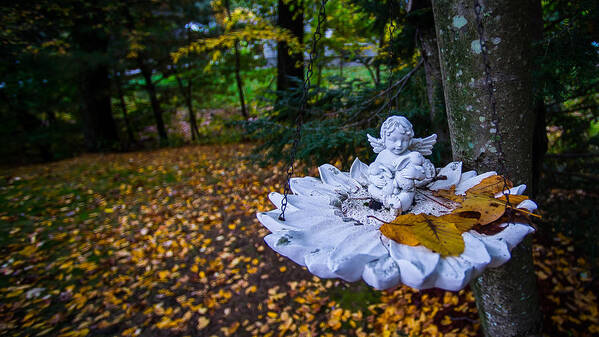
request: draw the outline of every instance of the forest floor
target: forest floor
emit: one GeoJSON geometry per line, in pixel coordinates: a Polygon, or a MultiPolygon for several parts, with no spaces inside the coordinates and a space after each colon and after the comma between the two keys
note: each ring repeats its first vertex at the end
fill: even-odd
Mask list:
{"type": "MultiPolygon", "coordinates": [[[[0,335],[31,336],[139,335],[144,336],[284,336],[396,336],[480,336],[477,311],[470,289],[455,293],[438,290],[416,291],[406,286],[387,291],[374,291],[362,282],[349,284],[343,281],[319,279],[289,260],[278,255],[265,245],[263,238],[268,232],[256,220],[255,213],[273,208],[267,198],[269,191],[282,191],[283,170],[279,167],[261,168],[243,159],[250,149],[248,145],[192,146],[133,153],[84,156],[50,164],[14,168],[0,173],[0,335]]],[[[547,336],[567,335],[590,336],[599,334],[599,312],[590,263],[579,254],[571,239],[561,234],[535,236],[534,254],[547,336]]]]}

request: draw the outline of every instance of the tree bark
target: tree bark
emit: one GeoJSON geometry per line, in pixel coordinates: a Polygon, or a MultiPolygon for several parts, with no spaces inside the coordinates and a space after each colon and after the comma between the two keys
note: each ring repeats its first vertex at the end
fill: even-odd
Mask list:
{"type": "Polygon", "coordinates": [[[123,91],[122,86],[121,76],[114,71],[114,77],[120,104],[122,112],[123,112],[123,116],[128,137],[129,143],[134,143],[135,139],[134,135],[128,116],[128,111],[125,100],[123,91]]]}
{"type": "Polygon", "coordinates": [[[90,28],[104,21],[104,17],[101,9],[92,9],[89,14],[77,20],[77,28],[73,32],[73,39],[86,57],[82,63],[79,78],[79,88],[83,104],[82,115],[83,130],[87,151],[99,151],[105,149],[111,149],[119,140],[115,121],[112,114],[111,101],[109,71],[105,58],[107,53],[109,39],[108,35],[99,28],[90,28]]]}
{"type": "Polygon", "coordinates": [[[249,117],[246,106],[245,101],[243,89],[243,83],[240,72],[241,64],[240,64],[239,41],[235,40],[234,46],[235,60],[235,74],[238,91],[239,98],[240,102],[242,116],[246,119],[250,118],[249,117]]]}
{"type": "MultiPolygon", "coordinates": [[[[290,53],[290,50],[286,42],[279,42],[277,45],[277,90],[282,91],[298,86],[289,78],[295,78],[302,82],[304,70],[303,63],[303,53],[290,53]]],[[[290,31],[298,40],[301,44],[303,41],[304,34],[303,19],[303,1],[299,0],[294,0],[288,1],[282,0],[278,0],[278,26],[290,31]]]]}
{"type": "Polygon", "coordinates": [[[163,115],[161,107],[157,97],[156,88],[152,80],[152,72],[151,70],[144,61],[141,55],[137,59],[138,65],[144,78],[144,86],[149,96],[158,132],[161,142],[166,142],[168,138],[163,119],[163,115]]]}
{"type": "MultiPolygon", "coordinates": [[[[463,161],[465,166],[481,172],[499,169],[502,156],[498,144],[500,140],[506,164],[506,174],[517,184],[524,183],[531,187],[532,177],[532,149],[535,120],[535,107],[532,83],[532,70],[534,53],[532,49],[533,40],[541,26],[539,1],[479,0],[470,1],[448,0],[433,0],[433,6],[448,120],[454,159],[463,161]],[[482,9],[478,16],[475,11],[477,1],[482,9]],[[495,100],[497,122],[492,113],[495,100]],[[489,85],[486,74],[489,69],[489,85]]],[[[486,336],[540,336],[541,321],[530,240],[526,240],[512,250],[512,257],[509,262],[498,268],[488,270],[471,283],[476,299],[483,331],[486,336]]]]}

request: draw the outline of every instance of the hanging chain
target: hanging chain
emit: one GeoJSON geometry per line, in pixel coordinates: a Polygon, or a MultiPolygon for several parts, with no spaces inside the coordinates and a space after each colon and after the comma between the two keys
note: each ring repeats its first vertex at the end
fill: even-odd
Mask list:
{"type": "Polygon", "coordinates": [[[311,49],[309,55],[309,60],[305,77],[303,84],[303,90],[300,100],[300,104],[295,122],[296,124],[295,136],[292,145],[284,190],[284,194],[281,203],[281,213],[278,220],[285,221],[285,213],[288,202],[288,196],[291,191],[290,181],[294,173],[294,163],[297,150],[301,137],[301,132],[304,114],[306,112],[307,102],[311,85],[311,79],[313,72],[313,63],[317,56],[318,52],[316,48],[318,41],[322,38],[321,29],[321,25],[326,21],[326,8],[325,8],[327,0],[321,0],[317,20],[317,26],[312,38],[311,49]]]}
{"type": "Polygon", "coordinates": [[[389,3],[390,20],[388,29],[389,39],[389,58],[387,63],[388,73],[389,73],[388,84],[386,92],[386,99],[388,106],[388,111],[390,115],[393,109],[391,94],[392,81],[393,77],[392,65],[394,57],[393,52],[393,40],[394,34],[397,29],[397,25],[393,20],[395,14],[395,0],[390,0],[389,3]]]}
{"type": "MultiPolygon", "coordinates": [[[[509,186],[508,181],[505,155],[502,148],[501,132],[499,122],[499,117],[497,111],[497,104],[494,92],[494,85],[491,74],[491,65],[488,57],[487,42],[485,38],[483,22],[482,18],[483,14],[483,9],[479,1],[480,0],[475,0],[474,5],[477,27],[485,71],[485,82],[491,107],[492,121],[492,127],[496,129],[495,143],[498,155],[499,173],[503,179],[503,193],[506,199],[506,208],[512,208],[509,198],[509,186]]],[[[511,223],[513,221],[513,212],[510,212],[511,223]]]]}

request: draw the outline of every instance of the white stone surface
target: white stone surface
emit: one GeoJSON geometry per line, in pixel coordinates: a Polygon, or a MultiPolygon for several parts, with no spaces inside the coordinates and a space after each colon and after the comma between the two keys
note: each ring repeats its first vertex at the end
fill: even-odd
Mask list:
{"type": "MultiPolygon", "coordinates": [[[[367,193],[367,166],[356,159],[349,173],[343,172],[328,164],[320,167],[321,179],[309,177],[291,179],[292,194],[288,195],[288,205],[284,221],[279,220],[280,209],[256,214],[259,221],[272,232],[264,238],[266,243],[278,253],[307,268],[312,273],[322,278],[339,278],[352,282],[362,279],[376,289],[387,289],[402,283],[414,288],[423,289],[434,287],[455,291],[460,290],[487,268],[499,266],[509,260],[511,249],[535,229],[526,224],[518,223],[504,224],[506,228],[496,235],[486,235],[471,231],[462,234],[465,244],[465,251],[459,256],[444,258],[423,246],[412,247],[400,244],[383,236],[378,229],[381,223],[367,218],[369,212],[385,221],[395,216],[392,210],[375,211],[364,205],[365,200],[350,198],[364,198],[367,193]],[[350,208],[348,202],[355,202],[350,208]]],[[[483,179],[497,173],[491,172],[478,175],[473,171],[462,173],[460,163],[451,163],[440,170],[449,178],[444,181],[436,181],[431,184],[435,189],[446,188],[456,184],[456,194],[462,194],[469,188],[477,184],[483,179]]],[[[423,197],[411,210],[435,213],[432,201],[423,197]]],[[[268,196],[275,206],[280,207],[282,196],[276,192],[268,196]]],[[[527,200],[517,206],[533,211],[538,207],[534,202],[527,200]]],[[[524,185],[510,189],[511,194],[523,193],[524,185]]],[[[436,211],[443,213],[441,206],[436,211]]]]}

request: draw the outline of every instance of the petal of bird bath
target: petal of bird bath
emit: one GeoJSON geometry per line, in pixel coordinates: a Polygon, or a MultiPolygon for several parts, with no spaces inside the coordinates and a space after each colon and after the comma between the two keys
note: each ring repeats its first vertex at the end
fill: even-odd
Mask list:
{"type": "Polygon", "coordinates": [[[322,182],[327,185],[332,186],[335,190],[339,190],[345,192],[350,192],[355,191],[361,187],[361,186],[357,181],[350,177],[348,173],[341,171],[335,167],[329,164],[324,164],[318,168],[322,182]]]}
{"type": "Polygon", "coordinates": [[[433,252],[427,248],[422,246],[417,246],[413,247],[397,243],[395,241],[389,240],[387,246],[391,257],[399,267],[401,276],[401,281],[407,285],[416,288],[420,288],[424,282],[434,271],[438,263],[440,258],[439,254],[433,252]]]}
{"type": "Polygon", "coordinates": [[[323,228],[336,231],[348,227],[342,220],[342,219],[336,216],[331,216],[325,212],[316,211],[310,212],[300,210],[298,211],[286,212],[285,217],[285,221],[279,220],[280,210],[271,210],[273,211],[258,213],[257,215],[260,222],[273,233],[292,230],[305,232],[309,235],[319,235],[323,228]]]}
{"type": "Polygon", "coordinates": [[[470,170],[472,171],[468,171],[463,173],[462,174],[460,178],[460,181],[465,181],[474,177],[477,175],[476,171],[470,170]]]}
{"type": "Polygon", "coordinates": [[[492,268],[497,267],[508,261],[511,257],[510,251],[505,239],[478,233],[474,231],[470,231],[469,234],[477,238],[483,243],[491,258],[491,260],[486,268],[492,268]]]}
{"type": "Polygon", "coordinates": [[[324,278],[335,278],[340,276],[336,274],[329,268],[328,263],[329,258],[334,249],[331,247],[327,247],[325,248],[317,248],[310,252],[305,256],[305,262],[308,269],[311,273],[319,277],[324,278]]]}
{"type": "Polygon", "coordinates": [[[463,288],[471,279],[476,270],[473,264],[469,261],[459,256],[457,257],[450,256],[439,260],[439,264],[437,267],[437,272],[438,274],[434,286],[444,289],[453,291],[457,291],[463,288]]]}
{"type": "Polygon", "coordinates": [[[391,288],[399,284],[401,278],[399,268],[393,259],[389,255],[384,257],[367,263],[364,269],[362,276],[365,282],[376,289],[381,290],[391,288]]]}
{"type": "Polygon", "coordinates": [[[498,198],[502,196],[506,193],[512,195],[519,195],[523,194],[526,189],[527,186],[525,184],[521,184],[521,185],[513,187],[503,192],[502,192],[495,194],[495,198],[498,198]]]}
{"type": "Polygon", "coordinates": [[[485,268],[491,261],[491,257],[489,253],[486,248],[485,244],[478,238],[474,236],[471,232],[466,232],[462,234],[465,243],[465,247],[464,252],[459,256],[463,259],[470,262],[476,270],[476,274],[478,275],[483,272],[485,268]]]}
{"type": "Polygon", "coordinates": [[[458,184],[460,180],[462,167],[462,162],[453,162],[440,169],[438,176],[444,176],[448,178],[445,180],[438,180],[433,182],[426,187],[429,189],[435,191],[442,189],[450,189],[454,185],[458,184]]]}
{"type": "Polygon", "coordinates": [[[368,177],[368,165],[362,162],[357,158],[356,158],[353,163],[350,169],[350,177],[352,178],[361,184],[361,185],[366,186],[369,184],[368,177]]]}
{"type": "Polygon", "coordinates": [[[287,257],[296,263],[302,266],[305,266],[305,257],[308,253],[317,248],[307,245],[299,232],[289,232],[286,234],[281,235],[275,234],[269,234],[264,239],[268,246],[280,254],[287,257]]]}
{"type": "Polygon", "coordinates": [[[511,223],[513,224],[508,224],[504,230],[493,236],[495,237],[504,239],[510,250],[511,251],[513,247],[520,243],[528,234],[534,232],[534,228],[531,227],[525,224],[519,223],[511,223]]]}
{"type": "Polygon", "coordinates": [[[361,278],[364,268],[367,263],[387,255],[387,251],[382,245],[380,239],[381,234],[378,230],[374,230],[365,226],[357,226],[354,232],[346,236],[344,240],[336,246],[329,258],[328,265],[331,270],[345,280],[351,282],[359,280],[361,278]]]}
{"type": "MultiPolygon", "coordinates": [[[[331,205],[330,198],[326,197],[322,197],[316,196],[310,197],[303,195],[291,195],[291,194],[287,196],[288,207],[287,210],[295,211],[300,210],[313,212],[315,209],[324,214],[332,215],[337,208],[331,205]]],[[[278,208],[280,208],[283,197],[283,195],[276,192],[271,192],[268,197],[273,204],[278,208]]]]}
{"type": "Polygon", "coordinates": [[[296,194],[306,196],[329,197],[330,200],[338,199],[339,193],[334,187],[322,183],[321,180],[313,177],[305,177],[301,178],[292,178],[290,181],[291,190],[296,194]]]}
{"type": "Polygon", "coordinates": [[[534,212],[538,208],[537,204],[533,201],[528,199],[523,201],[519,204],[518,203],[517,208],[521,208],[529,210],[530,212],[534,212]]]}

